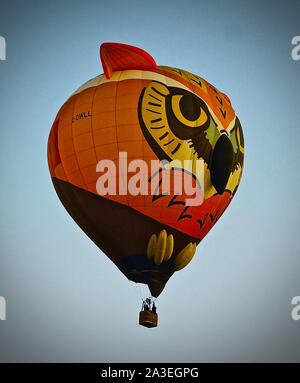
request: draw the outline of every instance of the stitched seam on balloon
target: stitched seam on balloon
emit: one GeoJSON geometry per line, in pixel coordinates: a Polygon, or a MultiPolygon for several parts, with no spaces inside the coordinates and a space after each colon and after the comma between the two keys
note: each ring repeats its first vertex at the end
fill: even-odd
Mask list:
{"type": "MultiPolygon", "coordinates": [[[[93,145],[93,147],[97,163],[98,163],[98,157],[96,152],[95,143],[93,128],[93,110],[94,100],[97,89],[96,87],[95,89],[92,100],[91,109],[91,134],[93,145]]],[[[96,165],[97,167],[97,164],[96,165]]]]}
{"type": "MultiPolygon", "coordinates": [[[[108,126],[106,127],[94,128],[93,131],[98,131],[102,129],[111,129],[115,127],[113,126],[108,126]]],[[[79,134],[78,134],[75,136],[73,137],[77,137],[76,138],[89,133],[90,132],[83,132],[79,134]]],[[[69,139],[70,141],[72,140],[70,139],[69,139]]],[[[66,142],[68,141],[67,139],[66,142]]],[[[132,123],[131,125],[133,125],[132,123]]],[[[125,124],[124,125],[125,127],[125,124]]]]}
{"type": "MultiPolygon", "coordinates": [[[[83,182],[84,186],[87,187],[87,185],[85,181],[85,178],[84,178],[80,168],[79,163],[77,156],[77,155],[74,144],[73,133],[74,135],[73,130],[73,123],[71,123],[72,139],[72,141],[75,155],[74,153],[74,155],[76,159],[77,164],[79,172],[80,172],[83,182]]],[[[73,110],[72,115],[74,115],[76,101],[76,97],[74,100],[73,106],[73,110]]],[[[68,181],[70,182],[69,178],[68,181]]]]}
{"type": "MultiPolygon", "coordinates": [[[[118,134],[117,117],[117,99],[118,93],[119,79],[121,78],[122,72],[121,70],[120,73],[118,80],[116,84],[115,104],[115,119],[116,135],[117,151],[119,154],[119,147],[118,134]]],[[[126,198],[127,202],[127,206],[130,207],[128,197],[128,190],[127,191],[126,198]]],[[[132,229],[134,228],[132,216],[130,214],[131,223],[131,227],[132,229]]],[[[128,179],[126,180],[127,182],[126,189],[128,189],[128,183],[128,179]]],[[[120,176],[120,167],[119,169],[119,178],[120,176]]]]}
{"type": "MultiPolygon", "coordinates": [[[[119,145],[118,134],[117,117],[117,99],[118,93],[119,81],[121,77],[122,73],[122,71],[120,71],[119,77],[116,83],[115,101],[115,120],[116,138],[117,151],[119,154],[119,145]]],[[[127,205],[130,206],[129,203],[128,196],[128,192],[126,195],[127,205]]],[[[120,166],[119,168],[119,178],[120,176],[120,166]]],[[[127,183],[126,188],[128,188],[128,184],[127,183]]],[[[123,179],[123,174],[122,177],[123,179]]]]}

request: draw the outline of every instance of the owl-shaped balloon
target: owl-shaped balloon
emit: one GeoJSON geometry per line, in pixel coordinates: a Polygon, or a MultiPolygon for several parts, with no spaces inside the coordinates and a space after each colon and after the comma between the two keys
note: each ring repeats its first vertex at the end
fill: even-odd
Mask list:
{"type": "Polygon", "coordinates": [[[128,45],[115,43],[103,43],[99,49],[104,73],[88,81],[75,92],[60,109],[53,124],[48,140],[48,163],[54,186],[63,205],[81,228],[130,280],[148,285],[152,295],[157,297],[173,273],[183,268],[192,260],[197,246],[222,215],[234,196],[240,181],[243,167],[244,147],[242,128],[228,97],[202,78],[184,70],[165,66],[157,66],[153,58],[143,50],[128,45]],[[162,184],[164,174],[189,180],[199,192],[199,201],[195,205],[184,188],[180,193],[175,183],[170,183],[168,191],[163,191],[162,184]],[[113,185],[112,192],[100,193],[109,183],[113,185]],[[129,192],[130,184],[135,184],[137,192],[129,192]],[[185,160],[190,164],[188,170],[182,165],[185,160]],[[158,168],[152,169],[153,162],[159,163],[158,168]]]}

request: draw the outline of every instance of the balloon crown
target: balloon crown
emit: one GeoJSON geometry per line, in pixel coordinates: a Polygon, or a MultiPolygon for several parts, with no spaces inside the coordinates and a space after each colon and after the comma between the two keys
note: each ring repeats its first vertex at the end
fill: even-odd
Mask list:
{"type": "Polygon", "coordinates": [[[156,69],[157,65],[155,61],[152,56],[142,49],[130,45],[118,43],[113,43],[109,42],[107,43],[103,43],[100,47],[100,57],[102,64],[105,76],[109,79],[114,71],[130,69],[137,69],[141,70],[156,69]]]}

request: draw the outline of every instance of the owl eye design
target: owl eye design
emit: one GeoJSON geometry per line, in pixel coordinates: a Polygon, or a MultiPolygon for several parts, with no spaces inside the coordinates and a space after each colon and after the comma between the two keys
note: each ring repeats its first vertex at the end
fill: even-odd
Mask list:
{"type": "Polygon", "coordinates": [[[162,83],[153,80],[142,92],[139,99],[138,114],[141,128],[146,139],[153,150],[160,159],[166,159],[169,161],[175,159],[197,159],[200,155],[203,134],[205,136],[205,131],[211,124],[215,124],[207,106],[204,101],[190,91],[180,88],[168,86],[162,83]]]}
{"type": "Polygon", "coordinates": [[[194,97],[190,95],[173,95],[171,103],[173,112],[176,118],[182,123],[186,126],[189,127],[201,126],[205,124],[208,118],[206,113],[197,102],[194,101],[194,97]]]}
{"type": "Polygon", "coordinates": [[[206,105],[200,98],[185,90],[178,88],[170,88],[170,94],[166,98],[166,110],[170,128],[177,137],[183,140],[191,139],[200,134],[201,130],[205,129],[208,127],[210,120],[210,115],[206,105]]]}

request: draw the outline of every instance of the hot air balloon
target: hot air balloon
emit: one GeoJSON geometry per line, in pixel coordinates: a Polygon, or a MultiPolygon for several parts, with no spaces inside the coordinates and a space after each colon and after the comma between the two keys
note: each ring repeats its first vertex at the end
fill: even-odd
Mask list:
{"type": "MultiPolygon", "coordinates": [[[[165,66],[157,66],[153,58],[144,50],[128,45],[116,43],[103,43],[100,48],[100,56],[104,72],[84,84],[63,104],[54,121],[48,138],[48,164],[54,187],[63,205],[75,221],[90,238],[112,261],[129,280],[148,285],[152,297],[158,297],[172,274],[188,265],[195,253],[196,247],[225,211],[236,192],[242,176],[244,152],[243,134],[240,122],[227,96],[201,77],[181,69],[165,66]],[[166,192],[162,190],[163,175],[168,173],[178,179],[182,177],[192,182],[199,198],[197,204],[193,203],[185,189],[180,193],[174,181],[166,192]],[[151,169],[153,162],[159,163],[159,168],[151,169]],[[186,161],[190,163],[188,171],[182,164],[186,161]]],[[[157,325],[157,319],[150,315],[148,310],[142,310],[140,323],[149,327],[157,325]]]]}

